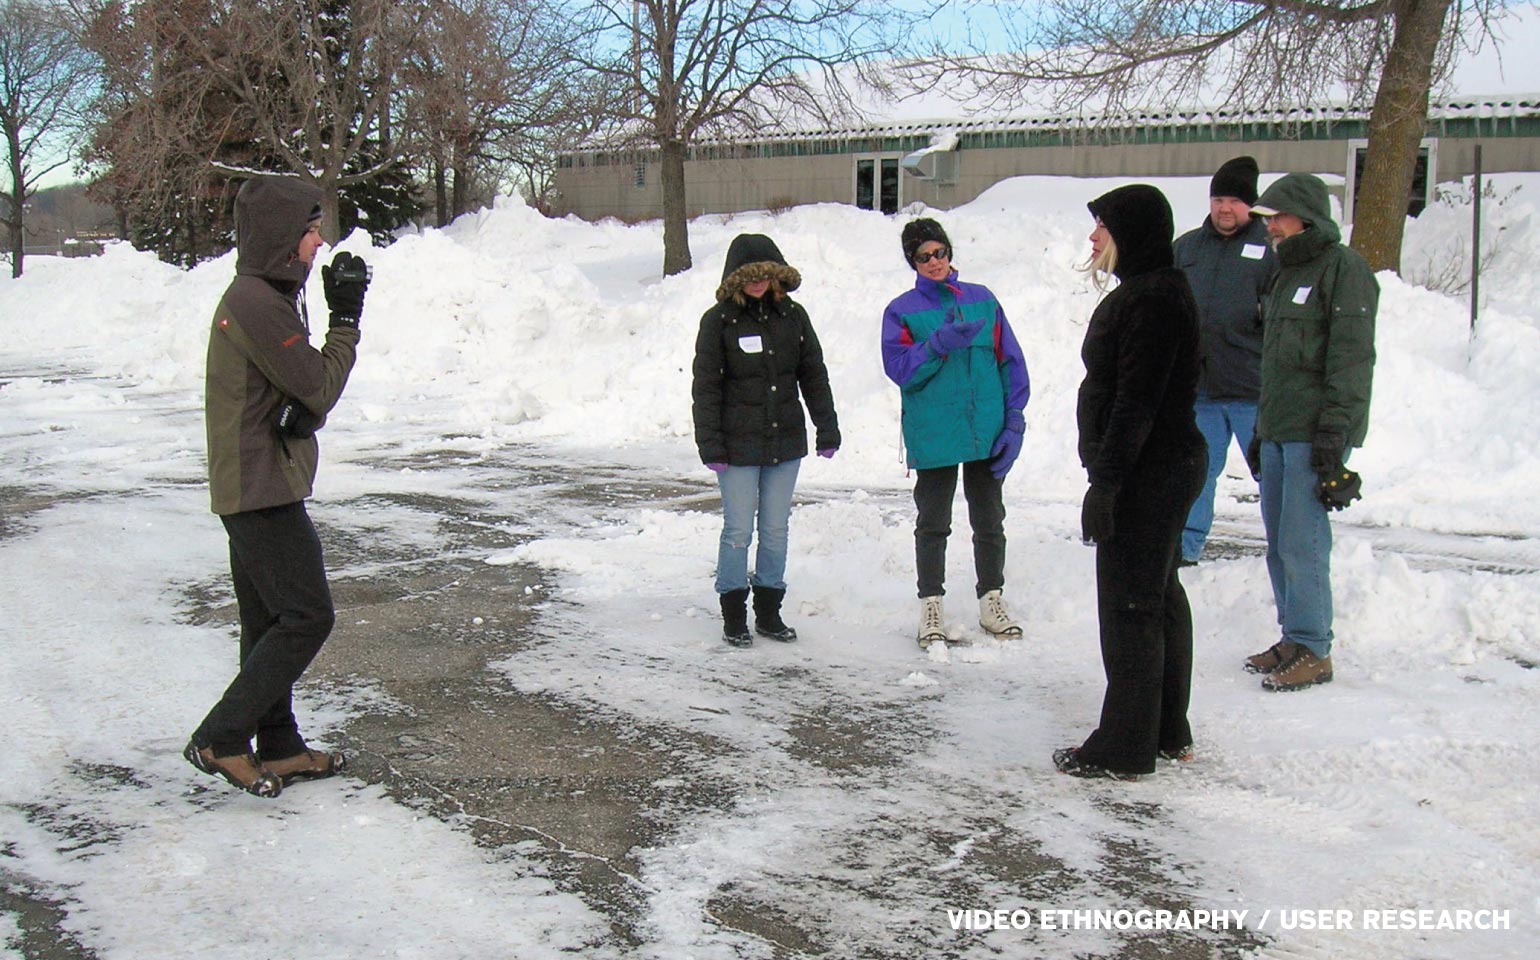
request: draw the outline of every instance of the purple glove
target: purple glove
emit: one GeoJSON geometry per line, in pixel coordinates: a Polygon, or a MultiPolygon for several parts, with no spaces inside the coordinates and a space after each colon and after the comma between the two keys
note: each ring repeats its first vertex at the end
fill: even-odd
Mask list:
{"type": "Polygon", "coordinates": [[[822,458],[831,459],[833,458],[838,448],[821,448],[817,450],[817,455],[822,458]]]}
{"type": "Polygon", "coordinates": [[[980,332],[986,321],[982,319],[976,321],[944,323],[929,337],[927,344],[932,353],[939,357],[944,357],[957,350],[967,347],[980,332]]]}
{"type": "Polygon", "coordinates": [[[723,462],[710,462],[705,464],[710,470],[717,474],[721,474],[727,469],[729,465],[723,462]]]}
{"type": "Polygon", "coordinates": [[[1024,416],[1021,410],[1007,410],[1005,419],[1005,423],[991,450],[991,473],[996,478],[1003,481],[1019,455],[1023,444],[1025,427],[1024,416]]]}

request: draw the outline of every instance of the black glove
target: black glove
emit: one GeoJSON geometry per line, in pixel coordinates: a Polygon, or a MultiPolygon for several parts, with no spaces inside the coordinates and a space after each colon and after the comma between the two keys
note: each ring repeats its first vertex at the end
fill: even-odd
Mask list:
{"type": "Polygon", "coordinates": [[[361,258],[346,251],[336,253],[331,265],[322,267],[323,288],[330,315],[330,326],[358,326],[363,307],[365,293],[373,273],[361,258]]]}
{"type": "Polygon", "coordinates": [[[1083,500],[1081,516],[1082,534],[1082,542],[1099,544],[1108,542],[1113,538],[1114,530],[1113,508],[1116,497],[1115,493],[1105,488],[1093,485],[1088,490],[1083,500]]]}
{"type": "Polygon", "coordinates": [[[1254,480],[1260,480],[1262,470],[1261,451],[1262,439],[1255,432],[1245,451],[1245,457],[1248,468],[1254,480]]]}
{"type": "Polygon", "coordinates": [[[1342,460],[1345,449],[1345,436],[1340,432],[1334,430],[1318,429],[1314,434],[1311,451],[1311,468],[1319,477],[1341,469],[1343,464],[1342,460]]]}
{"type": "Polygon", "coordinates": [[[287,438],[302,439],[309,439],[322,424],[322,418],[315,415],[303,404],[297,401],[287,400],[279,406],[276,427],[280,435],[287,438]]]}
{"type": "Polygon", "coordinates": [[[1330,511],[1345,509],[1355,500],[1360,499],[1362,484],[1360,474],[1339,466],[1335,471],[1321,475],[1316,491],[1318,499],[1330,511]]]}

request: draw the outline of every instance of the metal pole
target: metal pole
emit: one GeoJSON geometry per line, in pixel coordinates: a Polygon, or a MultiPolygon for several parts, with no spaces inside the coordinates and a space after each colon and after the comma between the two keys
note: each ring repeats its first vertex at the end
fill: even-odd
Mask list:
{"type": "Polygon", "coordinates": [[[1478,314],[1479,294],[1481,236],[1481,212],[1483,188],[1482,177],[1482,146],[1478,144],[1474,146],[1473,203],[1473,228],[1471,272],[1470,323],[1470,336],[1474,339],[1478,314]]]}

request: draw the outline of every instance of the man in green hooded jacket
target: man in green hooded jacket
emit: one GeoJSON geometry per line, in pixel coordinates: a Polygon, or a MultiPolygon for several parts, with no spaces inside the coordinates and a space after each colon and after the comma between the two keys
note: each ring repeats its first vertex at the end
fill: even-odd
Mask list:
{"type": "Polygon", "coordinates": [[[1374,333],[1379,287],[1364,257],[1342,244],[1340,230],[1332,219],[1326,185],[1316,176],[1289,173],[1269,187],[1250,210],[1265,220],[1281,269],[1263,304],[1264,323],[1261,386],[1256,432],[1247,459],[1260,481],[1262,513],[1268,541],[1267,562],[1282,632],[1281,640],[1245,661],[1246,670],[1264,674],[1263,688],[1275,691],[1298,690],[1331,681],[1332,609],[1329,562],[1332,539],[1327,507],[1317,492],[1324,478],[1340,475],[1349,452],[1365,442],[1375,353],[1374,333]]]}

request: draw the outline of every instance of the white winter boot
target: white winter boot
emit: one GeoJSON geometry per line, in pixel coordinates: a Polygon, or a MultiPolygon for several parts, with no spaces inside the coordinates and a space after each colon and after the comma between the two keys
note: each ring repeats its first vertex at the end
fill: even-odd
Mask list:
{"type": "Polygon", "coordinates": [[[987,633],[1002,639],[1019,639],[1023,634],[1022,628],[1011,617],[1004,603],[1000,589],[987,591],[980,599],[980,625],[987,633]]]}
{"type": "Polygon", "coordinates": [[[920,622],[917,638],[919,646],[927,650],[932,643],[944,643],[948,640],[945,631],[943,613],[943,597],[937,596],[921,597],[920,622]]]}

